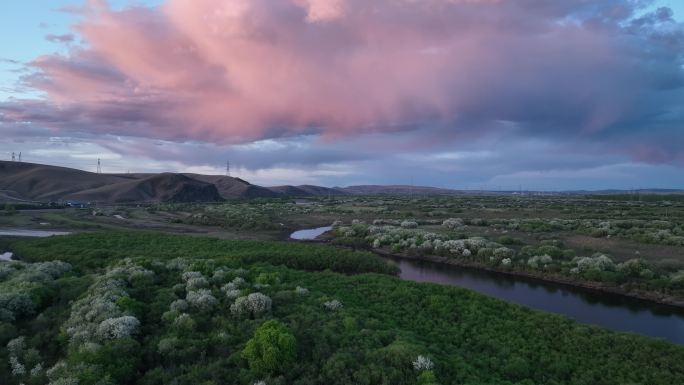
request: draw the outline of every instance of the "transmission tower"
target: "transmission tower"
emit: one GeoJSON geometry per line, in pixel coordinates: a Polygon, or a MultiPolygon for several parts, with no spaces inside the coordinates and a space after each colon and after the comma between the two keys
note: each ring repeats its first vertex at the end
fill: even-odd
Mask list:
{"type": "Polygon", "coordinates": [[[101,165],[101,161],[98,157],[97,164],[97,173],[100,174],[102,173],[101,165]]]}
{"type": "Polygon", "coordinates": [[[226,166],[226,176],[230,176],[230,163],[231,162],[227,161],[226,166]]]}
{"type": "Polygon", "coordinates": [[[15,152],[12,152],[12,160],[14,163],[15,159],[15,152]]]}
{"type": "Polygon", "coordinates": [[[23,153],[19,152],[18,157],[18,162],[22,162],[22,154],[23,153]]]}

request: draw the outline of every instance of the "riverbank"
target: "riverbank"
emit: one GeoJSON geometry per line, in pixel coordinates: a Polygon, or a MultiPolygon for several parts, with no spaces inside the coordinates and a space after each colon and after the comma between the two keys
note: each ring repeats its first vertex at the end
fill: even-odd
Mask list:
{"type": "Polygon", "coordinates": [[[585,281],[580,281],[556,274],[548,274],[503,269],[490,266],[473,261],[467,261],[433,255],[413,255],[394,253],[386,250],[373,248],[369,246],[358,246],[354,247],[334,244],[332,237],[325,233],[315,239],[305,241],[325,243],[341,247],[366,250],[387,258],[415,260],[447,265],[456,267],[474,269],[542,282],[550,283],[593,292],[622,296],[627,298],[684,310],[684,299],[672,297],[662,293],[635,289],[628,289],[599,282],[585,281]]]}
{"type": "MultiPolygon", "coordinates": [[[[520,277],[536,281],[556,284],[590,291],[622,296],[629,298],[684,310],[684,300],[665,295],[661,293],[639,290],[630,290],[597,282],[577,281],[564,276],[500,269],[485,265],[480,263],[458,260],[440,256],[428,255],[410,255],[393,253],[380,249],[374,249],[370,247],[364,249],[370,251],[378,255],[389,258],[415,260],[441,264],[464,268],[474,269],[516,277],[520,277]]],[[[322,241],[329,243],[329,241],[322,241]]]]}

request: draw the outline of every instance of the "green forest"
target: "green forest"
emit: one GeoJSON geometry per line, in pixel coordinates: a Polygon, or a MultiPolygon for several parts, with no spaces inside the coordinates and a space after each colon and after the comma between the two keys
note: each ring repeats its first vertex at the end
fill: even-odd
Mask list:
{"type": "Polygon", "coordinates": [[[0,384],[100,384],[243,384],[247,385],[306,384],[587,384],[684,384],[684,347],[632,334],[618,333],[508,303],[455,287],[403,281],[396,277],[397,269],[371,253],[327,246],[273,241],[242,241],[140,232],[110,232],[35,239],[3,238],[0,244],[20,257],[21,261],[0,263],[0,384]]]}

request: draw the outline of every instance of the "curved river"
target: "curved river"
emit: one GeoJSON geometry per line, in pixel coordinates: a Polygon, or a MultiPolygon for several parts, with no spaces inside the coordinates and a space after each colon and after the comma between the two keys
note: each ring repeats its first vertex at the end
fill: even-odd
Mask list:
{"type": "MultiPolygon", "coordinates": [[[[398,265],[401,270],[400,277],[407,280],[459,286],[513,303],[544,311],[563,315],[582,323],[593,324],[617,331],[632,332],[653,337],[661,338],[673,343],[684,345],[684,310],[629,298],[623,296],[593,291],[503,274],[424,261],[411,260],[399,258],[384,258],[398,265]]],[[[311,240],[329,230],[330,226],[315,229],[301,230],[292,234],[292,239],[311,240]]]]}

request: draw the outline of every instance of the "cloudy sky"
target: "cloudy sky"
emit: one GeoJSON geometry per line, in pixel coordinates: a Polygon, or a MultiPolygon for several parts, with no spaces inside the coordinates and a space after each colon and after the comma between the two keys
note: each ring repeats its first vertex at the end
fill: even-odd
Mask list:
{"type": "Polygon", "coordinates": [[[4,160],[20,150],[24,160],[94,170],[99,157],[106,172],[181,171],[223,174],[228,159],[234,174],[259,184],[416,184],[469,189],[522,189],[684,188],[684,0],[178,0],[118,1],[26,0],[1,2],[0,9],[0,155],[4,160]]]}

